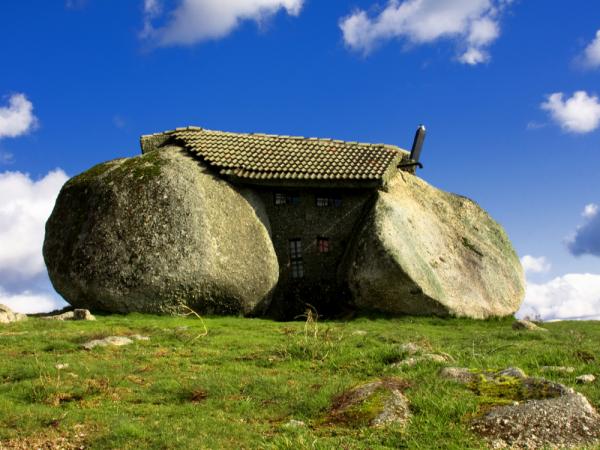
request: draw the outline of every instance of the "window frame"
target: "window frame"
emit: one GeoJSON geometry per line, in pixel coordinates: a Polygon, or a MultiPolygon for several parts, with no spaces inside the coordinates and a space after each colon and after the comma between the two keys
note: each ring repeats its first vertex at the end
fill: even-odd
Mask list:
{"type": "Polygon", "coordinates": [[[296,192],[274,191],[273,194],[273,204],[276,206],[282,206],[287,205],[296,206],[300,204],[300,193],[296,192]]]}
{"type": "Polygon", "coordinates": [[[316,207],[321,208],[329,208],[331,207],[338,208],[342,206],[342,198],[340,194],[334,193],[320,193],[315,195],[315,203],[316,207]]]}
{"type": "Polygon", "coordinates": [[[290,266],[290,274],[292,279],[300,279],[304,278],[303,254],[302,243],[301,238],[293,238],[288,240],[288,247],[290,266]]]}
{"type": "Polygon", "coordinates": [[[320,254],[326,254],[331,253],[332,249],[331,243],[331,239],[328,237],[321,236],[317,236],[316,241],[317,252],[320,254]]]}

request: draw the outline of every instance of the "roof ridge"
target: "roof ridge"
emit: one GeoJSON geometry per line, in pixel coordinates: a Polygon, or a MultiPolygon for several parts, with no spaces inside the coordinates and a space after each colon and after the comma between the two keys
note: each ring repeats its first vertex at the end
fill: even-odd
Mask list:
{"type": "Polygon", "coordinates": [[[195,131],[234,136],[240,136],[259,137],[281,139],[300,140],[314,142],[329,142],[337,144],[376,147],[380,147],[392,150],[397,150],[401,149],[399,146],[391,144],[362,142],[358,141],[349,141],[324,137],[309,137],[255,132],[239,132],[216,130],[195,126],[189,126],[185,127],[180,127],[162,132],[145,136],[151,136],[163,134],[171,134],[184,131],[195,131]]]}

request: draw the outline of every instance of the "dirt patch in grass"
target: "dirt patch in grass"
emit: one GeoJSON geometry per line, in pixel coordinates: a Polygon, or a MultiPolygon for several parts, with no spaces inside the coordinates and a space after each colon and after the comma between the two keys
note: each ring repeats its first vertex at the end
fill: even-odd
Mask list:
{"type": "Polygon", "coordinates": [[[192,391],[189,397],[189,400],[193,403],[200,403],[207,399],[208,397],[208,392],[205,390],[201,388],[197,388],[192,391]]]}
{"type": "Polygon", "coordinates": [[[55,450],[59,449],[63,450],[82,449],[87,448],[86,442],[89,432],[83,424],[77,424],[69,432],[52,429],[41,433],[37,433],[31,436],[19,437],[0,441],[0,450],[55,450]]]}

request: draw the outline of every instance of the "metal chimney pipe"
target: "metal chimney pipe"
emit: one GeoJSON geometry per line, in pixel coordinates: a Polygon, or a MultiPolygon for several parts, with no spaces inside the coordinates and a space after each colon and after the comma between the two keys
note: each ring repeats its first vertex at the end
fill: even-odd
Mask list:
{"type": "Polygon", "coordinates": [[[419,161],[426,134],[426,130],[425,126],[421,124],[418,128],[415,135],[411,151],[410,158],[413,162],[418,163],[419,161]]]}

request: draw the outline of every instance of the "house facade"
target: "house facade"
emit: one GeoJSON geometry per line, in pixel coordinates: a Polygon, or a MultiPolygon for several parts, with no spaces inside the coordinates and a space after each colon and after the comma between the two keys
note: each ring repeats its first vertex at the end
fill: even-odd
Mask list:
{"type": "Polygon", "coordinates": [[[271,315],[278,317],[290,317],[290,311],[303,312],[308,303],[321,313],[340,310],[340,305],[350,300],[344,277],[344,256],[362,220],[369,212],[377,190],[386,188],[387,182],[400,170],[414,170],[415,163],[411,161],[409,152],[394,146],[301,137],[235,133],[207,130],[194,126],[141,137],[142,153],[157,150],[164,146],[177,146],[221,178],[241,188],[248,189],[262,200],[267,217],[272,241],[279,263],[279,280],[271,302],[271,315]]]}

